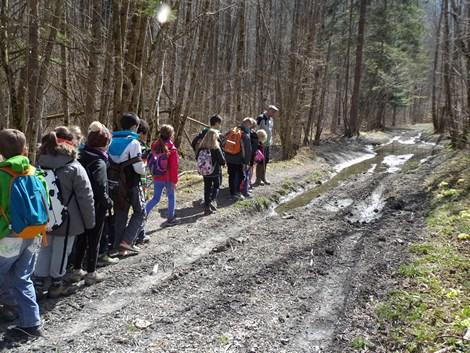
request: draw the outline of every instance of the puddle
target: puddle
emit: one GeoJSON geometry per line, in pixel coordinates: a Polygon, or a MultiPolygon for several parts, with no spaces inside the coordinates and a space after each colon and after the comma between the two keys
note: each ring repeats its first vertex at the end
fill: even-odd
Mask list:
{"type": "Polygon", "coordinates": [[[395,173],[401,170],[401,167],[409,160],[415,155],[411,154],[406,154],[404,155],[389,155],[384,157],[383,164],[389,168],[385,171],[388,173],[395,173]]]}
{"type": "MultiPolygon", "coordinates": [[[[335,167],[336,172],[331,179],[319,186],[309,190],[295,194],[272,211],[275,214],[282,214],[299,207],[304,207],[310,204],[315,199],[324,193],[329,191],[340,185],[342,182],[355,175],[364,174],[372,175],[378,173],[397,173],[410,161],[417,161],[421,163],[431,156],[436,146],[431,144],[420,141],[421,134],[413,137],[405,136],[396,136],[390,142],[377,147],[372,153],[367,153],[357,158],[337,164],[335,167]]],[[[383,207],[381,197],[379,197],[380,190],[376,190],[372,194],[366,201],[367,205],[358,206],[364,213],[351,215],[353,221],[368,222],[372,221],[376,215],[383,207]]],[[[333,211],[337,209],[341,205],[330,205],[329,208],[333,211]]]]}
{"type": "Polygon", "coordinates": [[[346,219],[353,223],[370,223],[380,218],[381,216],[381,212],[385,206],[384,191],[384,186],[381,184],[376,188],[368,198],[356,204],[354,208],[346,219]]]}

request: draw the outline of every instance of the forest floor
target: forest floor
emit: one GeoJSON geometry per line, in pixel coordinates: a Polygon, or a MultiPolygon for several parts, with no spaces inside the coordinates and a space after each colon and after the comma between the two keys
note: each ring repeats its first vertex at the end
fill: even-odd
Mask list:
{"type": "Polygon", "coordinates": [[[85,287],[73,296],[40,303],[47,337],[25,344],[2,343],[7,352],[254,352],[346,352],[366,348],[366,344],[355,348],[353,343],[366,332],[374,333],[376,323],[367,316],[371,302],[382,300],[400,265],[409,259],[408,246],[426,238],[425,212],[429,202],[426,178],[448,158],[434,142],[424,126],[412,129],[395,129],[383,134],[369,134],[357,141],[329,140],[313,150],[305,148],[293,161],[272,163],[268,174],[273,184],[254,189],[255,198],[233,204],[228,201],[226,189],[220,195],[219,212],[205,217],[199,201],[202,194],[200,178],[186,173],[179,186],[177,214],[180,224],[170,228],[160,228],[162,218],[156,213],[150,217],[147,228],[152,240],[139,255],[101,270],[109,279],[92,287],[85,287]],[[372,152],[371,143],[381,145],[372,152]]]}

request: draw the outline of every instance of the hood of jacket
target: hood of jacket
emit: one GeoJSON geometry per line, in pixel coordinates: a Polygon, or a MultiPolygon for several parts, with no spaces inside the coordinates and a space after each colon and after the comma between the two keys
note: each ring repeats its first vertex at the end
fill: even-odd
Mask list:
{"type": "Polygon", "coordinates": [[[30,166],[30,164],[29,159],[25,156],[19,155],[10,158],[0,163],[0,168],[5,167],[12,169],[15,172],[19,173],[23,173],[27,171],[30,166]]]}
{"type": "Polygon", "coordinates": [[[109,147],[109,154],[113,156],[120,156],[125,150],[130,143],[140,137],[138,133],[128,130],[121,130],[113,132],[111,145],[109,147]]]}
{"type": "Polygon", "coordinates": [[[48,169],[55,169],[63,167],[74,160],[74,157],[62,154],[53,155],[47,154],[43,154],[41,155],[40,155],[38,160],[38,164],[41,168],[48,169]]]}

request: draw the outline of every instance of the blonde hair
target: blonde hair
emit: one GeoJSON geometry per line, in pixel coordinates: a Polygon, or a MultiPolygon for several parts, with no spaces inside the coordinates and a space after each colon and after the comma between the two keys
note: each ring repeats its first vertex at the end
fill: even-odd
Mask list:
{"type": "Polygon", "coordinates": [[[267,138],[267,134],[265,130],[261,129],[257,131],[258,140],[263,143],[266,142],[267,138]]]}
{"type": "Polygon", "coordinates": [[[212,129],[209,129],[206,133],[200,144],[199,149],[199,150],[204,149],[215,149],[219,148],[218,134],[216,130],[212,129]]]}

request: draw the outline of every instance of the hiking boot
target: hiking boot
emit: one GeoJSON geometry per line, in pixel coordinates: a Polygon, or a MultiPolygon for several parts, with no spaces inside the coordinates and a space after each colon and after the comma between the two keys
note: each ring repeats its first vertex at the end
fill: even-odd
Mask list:
{"type": "Polygon", "coordinates": [[[8,336],[15,339],[25,339],[32,338],[45,337],[44,332],[41,327],[42,326],[28,327],[22,327],[16,326],[8,330],[8,336]]]}
{"type": "Polygon", "coordinates": [[[95,271],[96,272],[89,273],[84,277],[85,285],[89,286],[102,282],[105,278],[103,275],[99,274],[95,271]]]}
{"type": "Polygon", "coordinates": [[[0,320],[7,322],[11,322],[16,320],[18,318],[18,314],[15,306],[11,305],[3,305],[0,309],[0,320]]]}
{"type": "Polygon", "coordinates": [[[120,246],[120,251],[124,250],[137,253],[140,252],[140,248],[132,244],[130,244],[125,241],[121,241],[120,246]]]}
{"type": "Polygon", "coordinates": [[[87,272],[82,269],[74,270],[73,271],[69,277],[69,281],[72,283],[77,283],[81,281],[87,274],[87,272]]]}
{"type": "Polygon", "coordinates": [[[102,267],[115,264],[119,262],[119,258],[113,258],[109,256],[106,254],[99,256],[97,263],[97,266],[102,267]]]}
{"type": "Polygon", "coordinates": [[[53,283],[49,288],[48,293],[48,297],[52,299],[55,299],[64,296],[68,296],[74,293],[75,293],[77,288],[72,286],[68,286],[61,282],[62,283],[53,283]]]}

